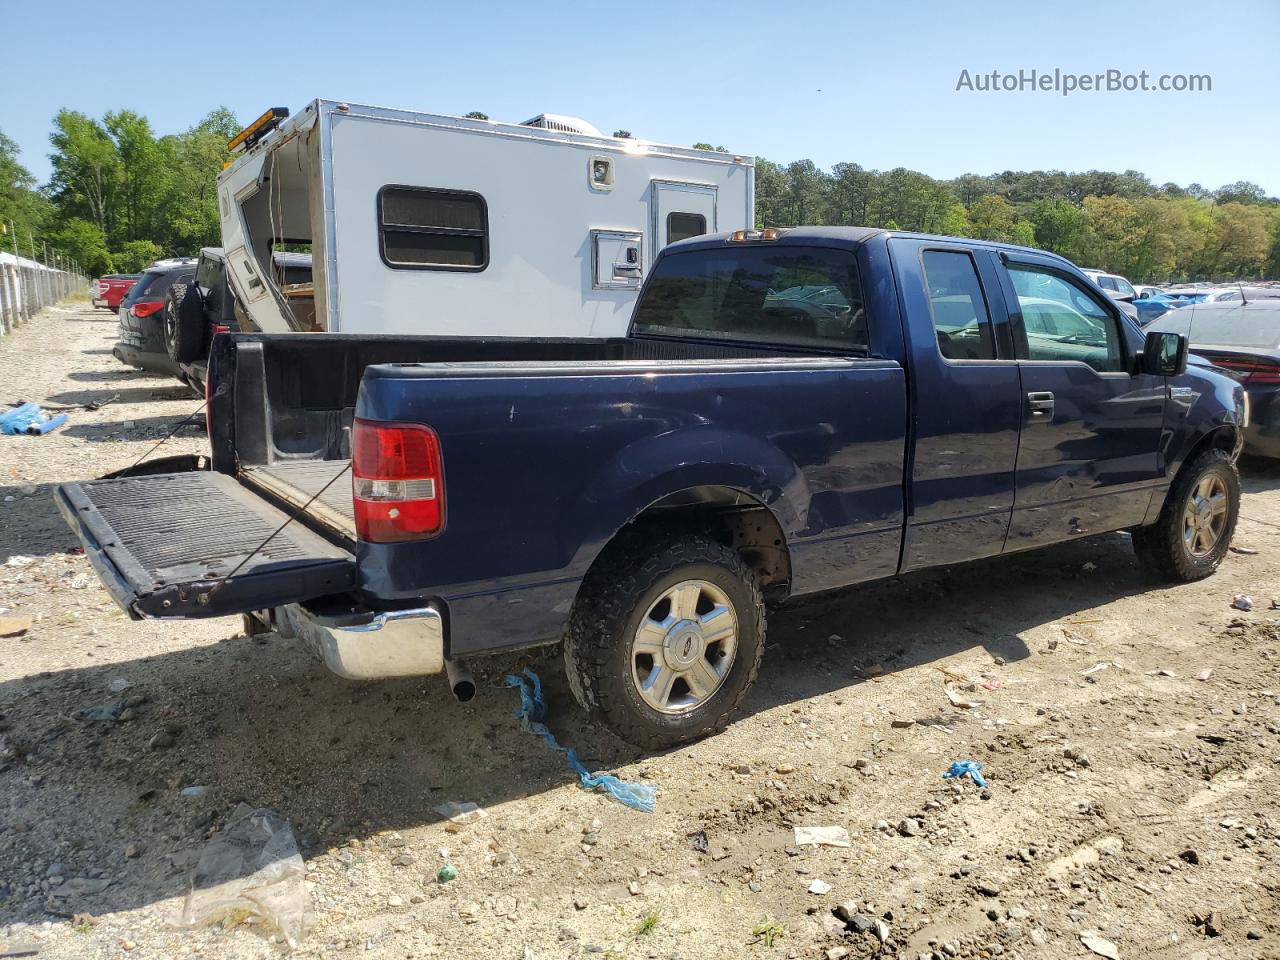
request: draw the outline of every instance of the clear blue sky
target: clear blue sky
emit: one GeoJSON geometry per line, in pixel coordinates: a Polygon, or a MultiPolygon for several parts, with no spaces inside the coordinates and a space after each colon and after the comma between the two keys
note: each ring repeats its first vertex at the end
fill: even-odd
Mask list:
{"type": "Polygon", "coordinates": [[[178,132],[215,106],[226,105],[246,122],[270,105],[297,108],[316,96],[449,113],[481,110],[494,119],[520,121],[542,111],[581,115],[608,133],[622,126],[640,137],[673,144],[706,140],[780,161],[809,157],[824,168],[843,159],[881,170],[903,165],[940,178],[1013,169],[1139,169],[1156,182],[1200,183],[1210,188],[1244,178],[1280,195],[1280,5],[1273,0],[1127,5],[1080,0],[1071,4],[915,2],[600,2],[548,5],[525,2],[272,3],[225,0],[203,5],[165,4],[152,16],[146,3],[11,3],[4,12],[5,67],[0,96],[0,129],[20,144],[23,161],[41,181],[47,178],[49,120],[62,105],[98,116],[110,109],[129,107],[148,115],[158,133],[178,132]],[[976,93],[955,91],[961,69],[975,73],[1056,68],[1082,74],[1106,69],[1212,75],[1212,93],[976,93]]]}

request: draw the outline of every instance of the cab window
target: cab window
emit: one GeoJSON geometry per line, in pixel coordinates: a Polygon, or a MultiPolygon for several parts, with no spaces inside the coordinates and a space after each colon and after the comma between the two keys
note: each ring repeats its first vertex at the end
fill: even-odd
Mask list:
{"type": "Polygon", "coordinates": [[[1032,361],[1081,361],[1099,372],[1118,372],[1124,369],[1120,330],[1113,315],[1081,285],[1066,275],[1027,265],[1009,264],[1009,276],[1018,300],[1025,344],[1020,346],[1021,357],[1032,361]]]}
{"type": "Polygon", "coordinates": [[[943,357],[953,360],[987,360],[996,358],[992,326],[974,261],[968,253],[954,251],[926,250],[922,256],[924,275],[939,350],[943,357]]]}
{"type": "Polygon", "coordinates": [[[664,255],[658,262],[636,309],[633,327],[638,333],[760,343],[805,345],[865,353],[869,340],[856,264],[847,251],[824,248],[757,246],[751,247],[702,249],[664,255]]]}

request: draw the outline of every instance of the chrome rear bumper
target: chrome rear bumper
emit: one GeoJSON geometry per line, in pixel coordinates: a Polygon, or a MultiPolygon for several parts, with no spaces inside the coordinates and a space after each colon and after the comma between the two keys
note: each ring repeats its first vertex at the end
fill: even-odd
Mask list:
{"type": "Polygon", "coordinates": [[[374,679],[439,673],[445,669],[445,632],[442,614],[434,604],[428,604],[419,608],[333,617],[316,614],[298,603],[276,609],[277,627],[284,633],[291,632],[308,643],[331,671],[348,679],[374,679]]]}

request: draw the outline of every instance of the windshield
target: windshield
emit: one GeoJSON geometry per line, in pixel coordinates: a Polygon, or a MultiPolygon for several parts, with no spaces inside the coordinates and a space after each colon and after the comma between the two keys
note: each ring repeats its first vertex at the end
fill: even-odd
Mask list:
{"type": "Polygon", "coordinates": [[[820,248],[763,246],[718,247],[668,254],[659,260],[637,307],[633,328],[638,333],[818,346],[863,352],[868,348],[868,333],[855,263],[849,251],[820,248]]]}

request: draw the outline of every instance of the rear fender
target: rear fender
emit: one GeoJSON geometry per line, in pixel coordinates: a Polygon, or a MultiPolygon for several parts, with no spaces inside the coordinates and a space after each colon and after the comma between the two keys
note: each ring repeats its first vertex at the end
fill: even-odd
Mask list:
{"type": "Polygon", "coordinates": [[[718,427],[701,425],[642,440],[624,449],[594,477],[566,522],[562,542],[581,544],[569,568],[580,577],[619,531],[652,505],[674,494],[704,485],[737,489],[768,507],[787,537],[804,526],[810,495],[803,473],[781,450],[761,437],[718,427]]]}

